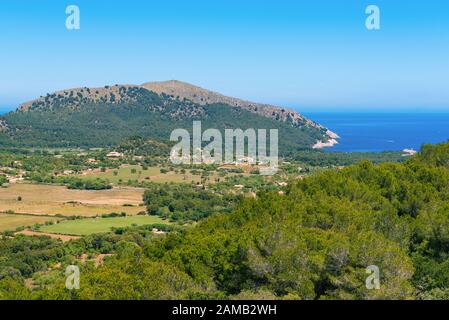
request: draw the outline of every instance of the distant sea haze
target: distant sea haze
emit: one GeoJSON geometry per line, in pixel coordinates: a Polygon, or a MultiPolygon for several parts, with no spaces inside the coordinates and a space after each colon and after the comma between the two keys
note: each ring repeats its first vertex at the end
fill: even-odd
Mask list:
{"type": "Polygon", "coordinates": [[[335,132],[341,137],[338,144],[331,148],[326,148],[326,151],[345,152],[376,152],[400,150],[411,148],[419,150],[422,144],[446,142],[449,138],[449,113],[367,113],[345,112],[309,112],[304,115],[335,132]]]}

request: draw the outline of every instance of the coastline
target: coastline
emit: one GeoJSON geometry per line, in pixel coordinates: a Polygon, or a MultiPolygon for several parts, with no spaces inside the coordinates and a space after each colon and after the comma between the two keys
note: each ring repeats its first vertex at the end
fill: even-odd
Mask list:
{"type": "Polygon", "coordinates": [[[315,142],[314,149],[323,149],[327,152],[373,152],[396,151],[401,152],[406,149],[420,150],[423,144],[435,144],[448,141],[449,137],[449,113],[423,112],[394,113],[376,112],[367,113],[365,112],[317,112],[313,113],[309,112],[304,114],[308,117],[334,132],[338,133],[339,138],[328,137],[335,140],[339,143],[324,140],[315,142]]]}
{"type": "Polygon", "coordinates": [[[334,132],[330,130],[328,130],[327,129],[326,134],[329,138],[327,141],[323,142],[322,140],[318,140],[312,147],[312,149],[320,149],[329,147],[333,147],[333,146],[338,144],[339,142],[336,140],[340,138],[340,136],[334,132]]]}

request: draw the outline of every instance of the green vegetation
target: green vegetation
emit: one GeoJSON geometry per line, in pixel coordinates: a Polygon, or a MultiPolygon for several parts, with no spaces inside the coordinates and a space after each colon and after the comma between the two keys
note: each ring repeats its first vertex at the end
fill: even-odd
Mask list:
{"type": "Polygon", "coordinates": [[[34,175],[32,180],[39,183],[56,184],[61,184],[66,185],[69,189],[88,190],[103,190],[112,188],[108,180],[100,179],[99,178],[95,179],[82,179],[77,177],[63,176],[48,176],[42,177],[34,175]]]}
{"type": "MultiPolygon", "coordinates": [[[[18,236],[13,239],[3,239],[0,242],[0,255],[2,258],[0,268],[0,279],[22,277],[31,277],[35,272],[43,270],[48,266],[51,260],[55,261],[60,258],[62,253],[59,249],[58,241],[43,237],[35,238],[22,236],[18,236]]],[[[0,293],[0,298],[2,298],[2,293],[0,293]]]]}
{"type": "Polygon", "coordinates": [[[71,220],[63,221],[56,224],[43,226],[38,229],[42,232],[72,235],[88,235],[98,233],[110,232],[114,228],[122,228],[135,225],[164,224],[168,223],[157,217],[145,215],[136,215],[138,216],[118,217],[107,217],[91,218],[71,220]]]}
{"type": "Polygon", "coordinates": [[[406,158],[402,156],[402,152],[396,151],[374,152],[329,152],[318,150],[312,150],[310,151],[303,151],[292,154],[289,159],[291,159],[312,167],[321,167],[344,166],[355,164],[363,160],[368,160],[376,164],[386,162],[402,162],[406,158]]]}
{"type": "Polygon", "coordinates": [[[64,178],[62,183],[67,184],[67,185],[69,189],[93,190],[100,190],[111,189],[112,187],[109,183],[108,181],[100,180],[101,179],[91,180],[85,180],[74,178],[64,178]]]}
{"type": "Polygon", "coordinates": [[[34,102],[29,108],[4,115],[8,130],[0,131],[0,185],[11,182],[0,190],[0,207],[5,213],[0,213],[0,299],[449,299],[449,144],[425,145],[419,154],[411,158],[402,157],[400,152],[366,153],[333,153],[308,149],[314,142],[323,138],[323,129],[279,120],[279,114],[272,113],[273,119],[224,104],[202,105],[163,94],[159,95],[142,88],[117,86],[105,96],[95,99],[81,92],[49,95],[34,102]],[[259,166],[166,165],[172,143],[166,141],[174,128],[192,128],[192,120],[201,120],[203,128],[279,128],[281,160],[278,173],[269,177],[259,175],[259,166]],[[65,266],[77,264],[82,270],[81,290],[70,291],[65,288],[65,266]],[[381,290],[369,290],[365,288],[366,266],[378,265],[381,275],[381,290]],[[43,234],[67,236],[59,240],[51,239],[43,234]]]}
{"type": "MultiPolygon", "coordinates": [[[[291,180],[282,191],[261,185],[256,197],[241,197],[231,192],[226,194],[199,186],[160,184],[149,184],[144,197],[149,213],[180,221],[199,220],[198,225],[186,227],[167,225],[158,217],[145,215],[122,217],[74,220],[41,227],[41,231],[58,232],[52,228],[66,228],[82,232],[101,225],[105,234],[88,236],[63,244],[55,240],[18,237],[2,239],[0,249],[0,299],[274,299],[449,299],[449,143],[433,146],[423,146],[421,153],[405,162],[374,164],[366,160],[338,170],[331,169],[314,173],[301,180],[291,180]],[[98,269],[87,263],[78,263],[82,269],[81,289],[74,291],[65,290],[63,270],[48,271],[48,267],[58,262],[67,265],[86,252],[92,255],[99,253],[113,254],[98,269]],[[365,268],[370,265],[378,266],[381,273],[381,290],[368,290],[365,286],[365,268]],[[156,225],[169,234],[155,237],[150,230],[156,225]],[[159,219],[142,222],[145,226],[134,226],[130,219],[159,219]],[[33,276],[34,289],[26,289],[24,279],[33,276]],[[128,221],[119,228],[112,229],[109,221],[128,221]]],[[[295,170],[287,164],[283,171],[295,170]]]]}
{"type": "Polygon", "coordinates": [[[149,214],[167,218],[174,221],[185,221],[192,220],[196,221],[216,213],[228,213],[232,211],[235,206],[241,199],[241,197],[229,194],[219,194],[196,187],[180,185],[168,185],[170,184],[160,185],[155,184],[150,186],[144,194],[144,200],[149,214]]]}
{"type": "Polygon", "coordinates": [[[138,156],[142,156],[149,157],[153,159],[158,158],[165,158],[169,155],[172,143],[167,144],[165,143],[152,140],[148,140],[138,136],[133,136],[121,142],[117,148],[117,151],[121,152],[127,155],[138,156]]]}
{"type": "MultiPolygon", "coordinates": [[[[20,235],[13,238],[3,238],[0,242],[0,299],[12,298],[7,294],[27,294],[24,290],[20,290],[20,285],[14,286],[15,281],[21,282],[26,278],[32,277],[37,278],[41,276],[36,272],[42,272],[46,271],[51,267],[56,269],[55,265],[60,264],[67,265],[80,263],[79,258],[84,254],[90,256],[97,254],[104,254],[115,252],[123,241],[134,241],[140,244],[147,242],[153,237],[152,232],[153,225],[137,227],[119,228],[113,233],[104,233],[85,236],[81,239],[63,243],[61,241],[45,237],[31,237],[20,235]],[[18,292],[9,292],[12,287],[19,288],[18,292]]],[[[64,269],[58,271],[57,280],[64,275],[64,269]]],[[[167,231],[172,230],[167,225],[167,231]]]]}
{"type": "MultiPolygon", "coordinates": [[[[284,122],[259,115],[243,109],[223,104],[217,104],[202,106],[187,100],[181,101],[165,94],[159,95],[143,88],[133,87],[128,88],[120,87],[120,99],[92,101],[88,96],[50,95],[41,100],[36,101],[29,109],[9,113],[0,118],[7,123],[9,130],[0,132],[0,145],[7,146],[59,147],[87,147],[112,146],[120,143],[124,140],[137,135],[145,139],[150,139],[164,143],[168,141],[172,131],[177,128],[184,128],[190,131],[192,127],[192,120],[201,120],[204,128],[216,128],[223,132],[225,128],[231,127],[244,129],[251,128],[279,128],[279,136],[284,137],[279,142],[279,149],[281,153],[310,148],[317,140],[324,139],[324,130],[308,125],[300,125],[296,127],[289,122],[284,122]]],[[[164,147],[159,148],[163,151],[164,147]]]]}
{"type": "MultiPolygon", "coordinates": [[[[156,241],[143,248],[133,248],[133,255],[118,257],[106,268],[90,272],[85,279],[86,286],[77,293],[78,298],[113,298],[117,297],[136,298],[165,287],[154,288],[149,282],[141,287],[127,285],[126,295],[113,289],[123,287],[125,283],[107,280],[110,274],[123,274],[123,281],[131,282],[138,274],[167,269],[183,283],[182,290],[176,290],[177,281],[165,291],[172,298],[214,297],[218,298],[275,297],[311,299],[322,298],[388,298],[402,299],[415,297],[440,298],[448,294],[447,265],[449,248],[447,207],[449,184],[448,167],[430,166],[443,146],[439,146],[407,164],[387,164],[375,166],[367,161],[340,171],[327,172],[298,182],[290,187],[284,197],[274,193],[260,193],[257,199],[246,199],[233,214],[216,216],[209,218],[183,237],[173,234],[164,239],[156,241]],[[365,267],[372,264],[378,265],[382,273],[382,285],[380,290],[366,290],[365,285],[365,267]],[[146,258],[137,263],[133,257],[137,254],[146,258]],[[105,294],[100,294],[102,285],[111,289],[105,294]],[[101,287],[94,285],[101,281],[101,287]]],[[[169,275],[161,273],[153,280],[163,284],[169,275]]]]}

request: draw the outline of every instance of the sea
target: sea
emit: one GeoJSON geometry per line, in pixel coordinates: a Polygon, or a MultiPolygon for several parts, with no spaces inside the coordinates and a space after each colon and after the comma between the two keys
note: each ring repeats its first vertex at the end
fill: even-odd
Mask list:
{"type": "Polygon", "coordinates": [[[16,109],[16,107],[13,107],[9,105],[0,105],[0,116],[16,109]]]}
{"type": "Polygon", "coordinates": [[[340,136],[339,144],[325,150],[329,152],[371,152],[394,151],[406,149],[413,149],[418,151],[422,144],[446,142],[449,138],[449,112],[445,113],[370,113],[344,112],[310,112],[302,114],[315,121],[328,128],[340,136]]]}

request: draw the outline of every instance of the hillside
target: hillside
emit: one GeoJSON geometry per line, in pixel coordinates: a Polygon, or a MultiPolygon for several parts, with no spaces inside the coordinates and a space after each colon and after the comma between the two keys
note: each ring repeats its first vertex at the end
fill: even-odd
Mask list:
{"type": "Polygon", "coordinates": [[[147,138],[164,141],[168,140],[171,131],[176,128],[192,128],[192,120],[201,120],[204,128],[216,128],[222,130],[226,128],[251,128],[280,129],[280,153],[295,150],[308,149],[320,141],[328,142],[337,136],[325,128],[292,110],[274,106],[249,102],[229,97],[178,81],[148,83],[141,85],[117,85],[98,88],[76,88],[56,92],[23,104],[15,111],[7,114],[0,118],[0,144],[5,145],[63,147],[93,147],[114,145],[131,136],[138,135],[147,138]]]}
{"type": "MultiPolygon", "coordinates": [[[[426,145],[418,155],[403,163],[385,163],[377,165],[364,161],[340,170],[329,170],[303,179],[290,182],[283,192],[260,190],[255,197],[244,197],[230,213],[212,215],[188,229],[173,229],[164,237],[148,236],[154,226],[122,228],[108,234],[100,234],[63,244],[43,238],[9,238],[0,243],[0,254],[3,258],[0,268],[0,299],[247,299],[449,299],[449,143],[434,146],[426,145]],[[115,254],[99,268],[81,265],[82,274],[80,290],[66,290],[64,273],[57,271],[42,284],[30,291],[23,281],[45,266],[41,256],[51,263],[76,252],[84,252],[95,247],[115,254]],[[380,286],[378,290],[367,289],[367,267],[375,265],[380,269],[380,286]],[[27,253],[31,244],[35,250],[32,255],[27,253]]],[[[157,201],[164,201],[173,196],[192,207],[188,199],[183,199],[179,189],[163,189],[159,186],[147,191],[145,199],[149,213],[157,201]]],[[[205,196],[192,191],[201,199],[205,196]]]]}
{"type": "Polygon", "coordinates": [[[142,87],[160,94],[165,94],[182,99],[186,99],[201,105],[214,104],[225,104],[230,106],[244,109],[250,112],[254,113],[283,122],[288,122],[295,126],[301,126],[306,125],[320,129],[324,129],[321,126],[296,112],[290,109],[271,105],[252,102],[230,97],[195,86],[190,84],[175,80],[170,81],[160,82],[151,82],[143,84],[142,87]]]}

